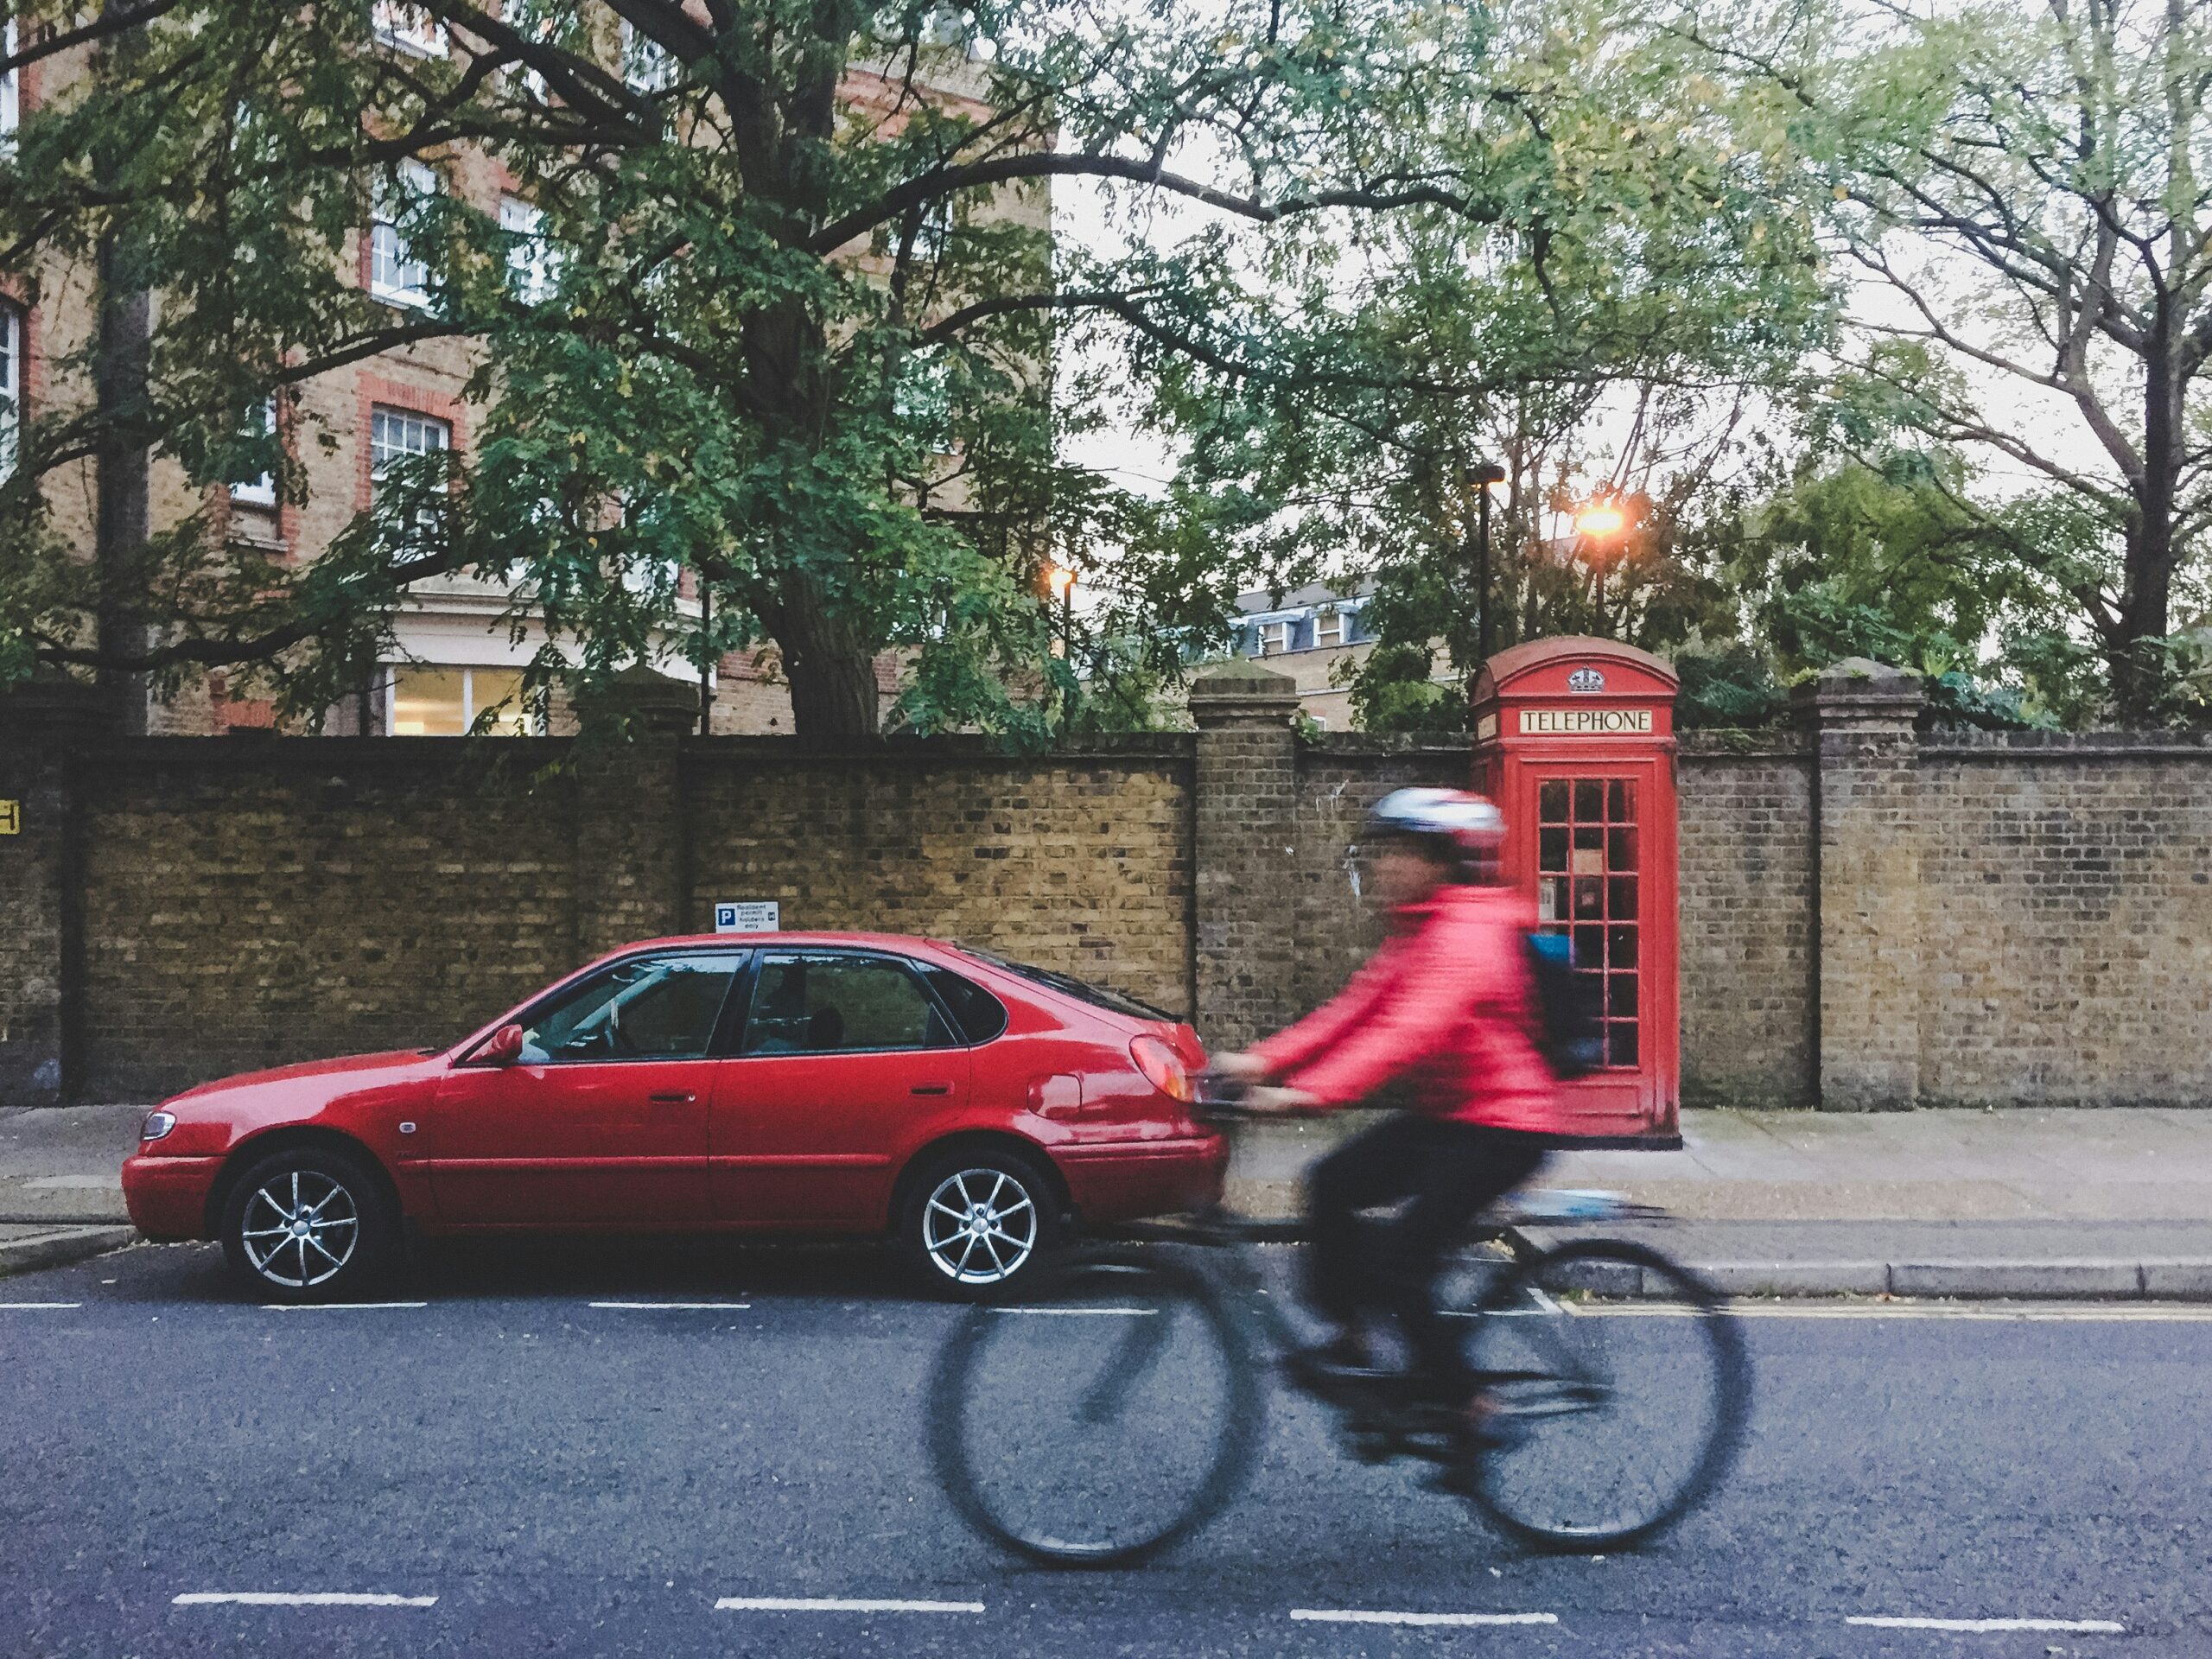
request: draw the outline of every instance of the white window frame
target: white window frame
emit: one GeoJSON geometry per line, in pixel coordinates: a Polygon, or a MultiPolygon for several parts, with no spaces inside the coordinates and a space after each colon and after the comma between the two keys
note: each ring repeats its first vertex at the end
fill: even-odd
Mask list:
{"type": "Polygon", "coordinates": [[[1257,624],[1258,656],[1264,657],[1289,653],[1294,625],[1294,620],[1278,617],[1257,624]]]}
{"type": "MultiPolygon", "coordinates": [[[[274,472],[264,472],[256,479],[232,482],[229,486],[230,499],[235,503],[270,509],[277,505],[274,472]]],[[[263,408],[261,435],[274,435],[278,429],[277,400],[272,393],[263,408]]]]}
{"type": "Polygon", "coordinates": [[[672,53],[650,36],[640,35],[626,18],[620,23],[621,73],[625,84],[634,92],[648,94],[664,92],[675,85],[681,73],[681,64],[672,53]]]}
{"type": "Polygon", "coordinates": [[[543,233],[543,210],[522,197],[508,194],[500,198],[499,226],[507,238],[505,261],[511,287],[517,299],[525,305],[537,305],[551,296],[555,283],[557,253],[543,233]]]}
{"type": "MultiPolygon", "coordinates": [[[[12,155],[20,123],[20,70],[12,68],[0,74],[0,156],[12,155]]],[[[0,27],[0,56],[12,57],[17,49],[17,20],[11,15],[0,27]]]]}
{"type": "Polygon", "coordinates": [[[371,12],[373,33],[379,42],[421,57],[445,58],[450,54],[450,42],[443,25],[435,21],[424,7],[401,0],[372,0],[371,12]]]}
{"type": "Polygon", "coordinates": [[[422,162],[408,157],[397,164],[395,181],[378,183],[376,207],[369,233],[371,240],[369,287],[372,296],[386,303],[410,308],[428,308],[431,303],[429,265],[416,257],[399,222],[412,202],[400,199],[405,192],[417,200],[438,194],[439,183],[435,172],[422,162]]]}
{"type": "MultiPolygon", "coordinates": [[[[384,728],[386,736],[397,736],[397,679],[402,668],[420,668],[456,671],[461,675],[463,735],[470,734],[480,710],[476,704],[474,677],[478,672],[512,673],[518,670],[498,664],[458,664],[438,663],[410,663],[386,664],[384,688],[384,728]]],[[[524,713],[533,735],[543,735],[544,724],[543,707],[525,707],[524,713]]]]}
{"type": "Polygon", "coordinates": [[[1315,649],[1338,648],[1345,644],[1348,634],[1348,613],[1339,607],[1323,607],[1315,613],[1315,649]],[[1334,638],[1328,637],[1332,630],[1334,638]]]}
{"type": "MultiPolygon", "coordinates": [[[[402,406],[378,404],[372,405],[370,429],[370,470],[372,499],[393,459],[449,451],[452,446],[452,422],[402,406]],[[420,442],[390,442],[390,435],[404,440],[411,437],[420,442]]],[[[426,505],[416,523],[423,529],[434,531],[436,527],[435,507],[426,505]]]]}
{"type": "Polygon", "coordinates": [[[24,398],[27,317],[23,308],[6,298],[0,298],[0,480],[12,475],[18,462],[25,413],[24,398]]]}

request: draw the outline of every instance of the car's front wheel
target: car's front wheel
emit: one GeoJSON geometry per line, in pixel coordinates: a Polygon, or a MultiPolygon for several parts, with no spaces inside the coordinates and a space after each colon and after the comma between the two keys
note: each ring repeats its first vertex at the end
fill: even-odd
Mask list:
{"type": "Polygon", "coordinates": [[[398,1219],[383,1184],[363,1159],[333,1148],[306,1147],[281,1150],[251,1166],[231,1187],[221,1216],[221,1240],[229,1265],[260,1295],[272,1301],[302,1303],[346,1300],[369,1287],[390,1265],[398,1219]]]}
{"type": "Polygon", "coordinates": [[[942,1293],[972,1300],[997,1296],[1031,1275],[1035,1263],[1058,1242],[1058,1202],[1053,1184],[1036,1162],[1016,1153],[988,1149],[957,1153],[934,1160],[911,1185],[899,1221],[899,1246],[917,1274],[942,1293]]]}

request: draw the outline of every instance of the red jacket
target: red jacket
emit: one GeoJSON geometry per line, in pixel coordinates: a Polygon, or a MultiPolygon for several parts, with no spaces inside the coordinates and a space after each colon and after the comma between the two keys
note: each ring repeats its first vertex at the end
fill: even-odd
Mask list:
{"type": "Polygon", "coordinates": [[[1537,1046],[1538,1017],[1524,935],[1535,925],[1518,896],[1506,888],[1453,885],[1395,912],[1391,936],[1335,999],[1252,1051],[1274,1077],[1332,1106],[1349,1105],[1401,1076],[1411,1078],[1418,1109],[1442,1119],[1524,1131],[1554,1134],[1564,1129],[1554,1075],[1537,1046]]]}

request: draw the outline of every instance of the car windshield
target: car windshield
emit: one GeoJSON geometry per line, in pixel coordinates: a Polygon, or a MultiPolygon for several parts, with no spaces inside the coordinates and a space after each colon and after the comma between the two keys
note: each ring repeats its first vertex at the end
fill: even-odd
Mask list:
{"type": "Polygon", "coordinates": [[[1178,1016],[1121,992],[1091,983],[1058,971],[1016,962],[966,944],[958,947],[969,956],[990,965],[1075,998],[1091,1006],[1127,1016],[1151,1021],[1178,1023],[1178,1016]]]}

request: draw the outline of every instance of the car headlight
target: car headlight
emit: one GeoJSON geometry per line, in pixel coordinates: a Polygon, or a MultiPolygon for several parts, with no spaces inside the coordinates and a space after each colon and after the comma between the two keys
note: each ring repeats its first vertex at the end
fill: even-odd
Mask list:
{"type": "Polygon", "coordinates": [[[158,1109],[149,1113],[143,1124],[140,1137],[142,1143],[153,1141],[162,1138],[171,1132],[177,1121],[175,1114],[158,1109]]]}

